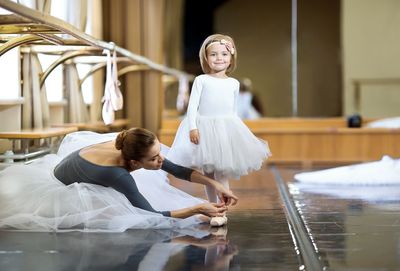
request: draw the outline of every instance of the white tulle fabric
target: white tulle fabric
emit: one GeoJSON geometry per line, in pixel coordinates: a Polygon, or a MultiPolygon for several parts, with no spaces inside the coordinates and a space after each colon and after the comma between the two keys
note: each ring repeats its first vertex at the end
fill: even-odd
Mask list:
{"type": "Polygon", "coordinates": [[[189,167],[197,168],[207,173],[214,173],[217,178],[220,176],[236,179],[252,171],[260,169],[264,160],[271,154],[267,143],[255,136],[242,121],[240,118],[235,115],[221,116],[213,117],[212,116],[197,116],[197,125],[200,135],[200,141],[198,145],[193,144],[190,140],[189,133],[189,122],[186,118],[182,121],[173,144],[167,156],[173,162],[189,167]]]}
{"type": "MultiPolygon", "coordinates": [[[[67,186],[57,180],[52,173],[54,168],[61,159],[73,151],[89,145],[114,139],[117,134],[99,134],[91,132],[78,132],[66,136],[61,145],[57,154],[50,154],[28,165],[14,165],[0,171],[0,228],[14,229],[30,231],[69,231],[73,230],[86,231],[96,231],[120,232],[130,229],[155,228],[159,229],[190,228],[202,222],[195,216],[184,219],[171,218],[137,208],[132,206],[125,196],[113,189],[93,184],[77,183],[67,186]]],[[[132,173],[140,191],[154,208],[161,211],[168,211],[195,205],[203,201],[169,185],[166,173],[160,170],[156,171],[139,170],[132,173]]],[[[168,150],[164,145],[161,151],[165,154],[168,150]]]]}
{"type": "Polygon", "coordinates": [[[306,172],[297,174],[293,177],[299,182],[304,183],[324,185],[334,184],[337,185],[392,185],[400,185],[400,159],[393,159],[389,156],[385,156],[379,161],[370,162],[346,166],[344,166],[328,169],[311,172],[306,172]]]}

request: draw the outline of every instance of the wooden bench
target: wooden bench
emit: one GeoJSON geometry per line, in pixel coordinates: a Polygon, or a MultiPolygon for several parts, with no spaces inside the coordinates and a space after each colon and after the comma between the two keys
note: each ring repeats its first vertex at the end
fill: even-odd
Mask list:
{"type": "Polygon", "coordinates": [[[51,126],[56,127],[77,127],[79,131],[91,131],[101,133],[115,132],[120,131],[127,128],[130,124],[130,120],[128,119],[116,119],[112,124],[106,125],[102,121],[83,123],[70,123],[54,124],[51,126]]]}
{"type": "Polygon", "coordinates": [[[12,131],[0,132],[0,139],[12,140],[12,150],[7,150],[4,154],[0,155],[0,159],[5,163],[10,163],[20,161],[27,163],[32,159],[54,151],[61,139],[67,134],[78,131],[78,127],[50,127],[52,128],[32,129],[17,131],[12,131]]]}

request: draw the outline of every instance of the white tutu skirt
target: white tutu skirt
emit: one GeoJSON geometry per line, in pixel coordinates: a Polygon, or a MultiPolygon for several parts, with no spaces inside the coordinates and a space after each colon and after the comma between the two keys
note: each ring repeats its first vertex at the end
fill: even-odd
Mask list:
{"type": "Polygon", "coordinates": [[[200,136],[199,145],[194,144],[190,141],[188,119],[186,118],[182,121],[177,131],[175,139],[167,156],[168,159],[175,163],[189,167],[200,169],[205,173],[214,173],[216,178],[223,177],[238,179],[242,176],[261,168],[263,162],[271,155],[268,144],[254,135],[242,121],[238,116],[220,116],[216,117],[202,116],[197,116],[197,125],[200,136]]]}
{"type": "MultiPolygon", "coordinates": [[[[66,186],[55,178],[53,174],[54,167],[68,154],[85,146],[113,139],[116,134],[99,134],[91,132],[78,132],[66,136],[61,145],[57,154],[50,154],[28,165],[13,165],[0,172],[0,228],[33,231],[69,231],[73,230],[86,231],[97,231],[120,232],[130,229],[143,229],[147,228],[172,229],[192,228],[201,222],[197,216],[184,219],[165,217],[159,214],[143,210],[132,206],[125,196],[114,189],[93,184],[77,183],[66,186]]],[[[161,171],[138,170],[132,173],[139,189],[155,210],[164,211],[170,211],[195,205],[204,201],[172,187],[169,183],[165,172],[161,171]]],[[[165,155],[169,149],[163,145],[162,151],[165,155]]]]}

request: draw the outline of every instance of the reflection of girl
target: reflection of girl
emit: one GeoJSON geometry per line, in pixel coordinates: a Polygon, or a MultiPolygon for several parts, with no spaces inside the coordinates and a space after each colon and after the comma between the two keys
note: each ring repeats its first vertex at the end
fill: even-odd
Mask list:
{"type": "MultiPolygon", "coordinates": [[[[270,154],[267,143],[255,137],[237,115],[237,102],[239,90],[239,82],[228,75],[235,69],[237,53],[233,38],[224,35],[216,34],[210,36],[204,41],[199,54],[202,68],[205,73],[195,78],[192,89],[187,114],[187,118],[182,121],[168,156],[171,161],[183,165],[202,169],[208,176],[212,176],[227,188],[229,187],[228,178],[238,178],[260,168],[263,162],[270,154]]],[[[217,193],[213,187],[206,186],[206,191],[208,198],[211,202],[217,202],[217,193]]]]}
{"type": "MultiPolygon", "coordinates": [[[[128,228],[173,227],[188,225],[201,222],[198,218],[193,217],[185,222],[174,218],[190,217],[195,214],[204,214],[208,216],[222,215],[226,210],[225,201],[228,205],[232,199],[236,202],[236,197],[217,182],[189,169],[177,166],[169,162],[165,163],[163,156],[160,152],[160,144],[154,134],[144,129],[137,128],[122,132],[117,137],[115,143],[111,137],[94,136],[83,145],[78,133],[66,138],[60,147],[59,154],[50,156],[32,165],[18,165],[9,167],[0,173],[0,201],[2,208],[0,212],[0,227],[10,227],[31,230],[61,230],[72,229],[121,231],[128,228]],[[162,187],[166,192],[164,197],[158,198],[151,196],[147,199],[140,193],[136,183],[129,172],[140,168],[157,169],[162,168],[183,178],[196,182],[215,186],[224,201],[220,204],[213,204],[201,201],[173,188],[168,188],[164,181],[162,187]],[[68,186],[63,184],[50,175],[54,167],[63,156],[67,156],[55,167],[54,175],[68,186]],[[165,207],[157,213],[152,206],[154,202],[158,208],[162,203],[165,207]],[[169,201],[174,201],[178,208],[168,208],[169,201]]],[[[141,179],[146,181],[148,195],[161,188],[159,179],[165,177],[141,173],[141,179]]]]}
{"type": "Polygon", "coordinates": [[[240,83],[240,89],[238,97],[238,116],[242,119],[257,119],[261,117],[260,111],[255,108],[254,103],[256,101],[255,97],[251,91],[252,87],[252,83],[250,79],[246,78],[244,78],[240,83]]]}

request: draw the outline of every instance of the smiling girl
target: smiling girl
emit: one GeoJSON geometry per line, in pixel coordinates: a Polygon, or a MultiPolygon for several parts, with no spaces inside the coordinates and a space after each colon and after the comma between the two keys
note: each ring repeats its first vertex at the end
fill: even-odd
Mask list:
{"type": "MultiPolygon", "coordinates": [[[[229,76],[234,70],[236,66],[237,52],[233,39],[227,35],[215,34],[206,38],[199,51],[200,63],[204,74],[197,76],[193,83],[188,107],[187,116],[181,123],[174,141],[168,154],[168,159],[176,163],[189,167],[193,167],[201,170],[208,176],[218,181],[229,190],[229,178],[239,179],[241,175],[246,175],[251,171],[260,169],[264,160],[270,155],[268,144],[255,136],[247,127],[237,115],[237,100],[239,92],[239,81],[229,76]]],[[[218,202],[217,194],[214,188],[206,185],[206,193],[210,202],[218,202]]],[[[218,226],[227,222],[220,220],[216,221],[212,219],[212,225],[218,226]]]]}

